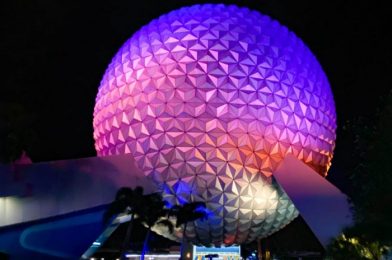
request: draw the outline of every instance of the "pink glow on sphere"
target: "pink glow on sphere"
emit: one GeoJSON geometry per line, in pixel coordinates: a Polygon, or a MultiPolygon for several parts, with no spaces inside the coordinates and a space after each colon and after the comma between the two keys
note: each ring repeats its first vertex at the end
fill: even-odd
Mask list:
{"type": "Polygon", "coordinates": [[[193,241],[205,244],[226,244],[250,242],[258,237],[265,237],[288,223],[299,214],[288,198],[271,177],[272,173],[287,154],[291,154],[306,163],[324,177],[330,165],[335,142],[336,118],[333,98],[327,78],[315,57],[299,38],[279,23],[260,13],[235,6],[213,5],[197,5],[177,10],[154,20],[134,34],[120,49],[107,69],[99,88],[94,113],[94,132],[95,146],[99,156],[130,153],[135,157],[139,167],[162,187],[165,199],[174,204],[204,200],[214,215],[205,222],[196,222],[188,226],[187,236],[193,241]]]}

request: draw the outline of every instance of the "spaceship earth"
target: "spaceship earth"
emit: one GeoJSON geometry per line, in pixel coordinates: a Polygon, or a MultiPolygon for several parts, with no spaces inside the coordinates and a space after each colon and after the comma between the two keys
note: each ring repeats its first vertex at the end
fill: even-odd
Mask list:
{"type": "Polygon", "coordinates": [[[181,8],[161,16],[136,32],[119,50],[108,67],[102,80],[97,94],[93,121],[95,146],[99,156],[132,153],[138,167],[162,189],[164,199],[173,205],[194,201],[205,201],[210,214],[208,220],[191,222],[186,229],[186,237],[194,242],[207,245],[238,244],[249,242],[257,238],[265,237],[285,226],[299,214],[291,201],[272,177],[274,171],[285,156],[291,154],[311,167],[322,176],[326,176],[330,164],[335,143],[336,117],[332,93],[326,76],[316,58],[298,37],[276,21],[255,11],[235,6],[207,4],[181,8]]]}

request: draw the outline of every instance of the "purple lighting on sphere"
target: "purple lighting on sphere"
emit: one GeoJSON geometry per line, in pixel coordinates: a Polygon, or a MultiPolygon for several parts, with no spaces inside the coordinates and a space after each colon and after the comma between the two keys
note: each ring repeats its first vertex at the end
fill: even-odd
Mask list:
{"type": "MultiPolygon", "coordinates": [[[[324,177],[330,165],[335,142],[336,118],[334,103],[328,81],[319,63],[304,43],[285,27],[266,16],[249,9],[222,5],[198,5],[173,11],[154,20],[134,34],[121,48],[113,59],[102,80],[96,100],[94,115],[94,130],[95,146],[99,156],[128,153],[132,154],[147,177],[152,178],[162,188],[165,199],[173,205],[191,201],[205,201],[212,215],[206,222],[197,221],[188,225],[186,236],[192,241],[204,244],[227,244],[250,242],[258,237],[265,237],[286,225],[298,215],[297,210],[271,176],[285,156],[290,154],[303,161],[324,177]]],[[[156,230],[176,240],[181,235],[180,230],[172,235],[156,230]]]]}

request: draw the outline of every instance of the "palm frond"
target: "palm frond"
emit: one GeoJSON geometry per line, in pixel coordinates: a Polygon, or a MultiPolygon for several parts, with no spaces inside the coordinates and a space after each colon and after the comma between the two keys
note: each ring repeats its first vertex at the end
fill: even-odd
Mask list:
{"type": "Polygon", "coordinates": [[[172,223],[172,222],[167,219],[161,219],[163,220],[159,220],[156,224],[158,225],[162,225],[167,227],[170,233],[173,233],[174,229],[174,227],[172,223]]]}

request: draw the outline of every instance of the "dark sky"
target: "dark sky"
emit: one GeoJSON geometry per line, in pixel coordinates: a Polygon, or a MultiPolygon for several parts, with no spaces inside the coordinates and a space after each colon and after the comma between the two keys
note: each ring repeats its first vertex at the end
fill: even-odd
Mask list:
{"type": "MultiPolygon", "coordinates": [[[[32,1],[13,0],[0,2],[0,51],[1,73],[0,102],[14,102],[22,104],[35,118],[33,128],[37,135],[38,142],[31,151],[30,155],[34,161],[43,161],[95,156],[92,134],[92,118],[95,96],[102,76],[112,57],[126,40],[139,28],[154,18],[178,7],[206,2],[181,0],[149,1],[120,0],[112,1],[56,1],[50,0],[32,1]]],[[[219,1],[226,3],[235,3],[255,9],[276,19],[293,31],[307,44],[320,61],[330,81],[336,103],[338,119],[338,137],[332,173],[339,172],[339,165],[343,165],[345,154],[351,147],[339,147],[339,135],[343,123],[357,116],[374,113],[380,97],[385,95],[392,88],[389,79],[391,75],[392,47],[390,22],[392,11],[384,1],[341,1],[256,0],[252,1],[219,1]]]]}

